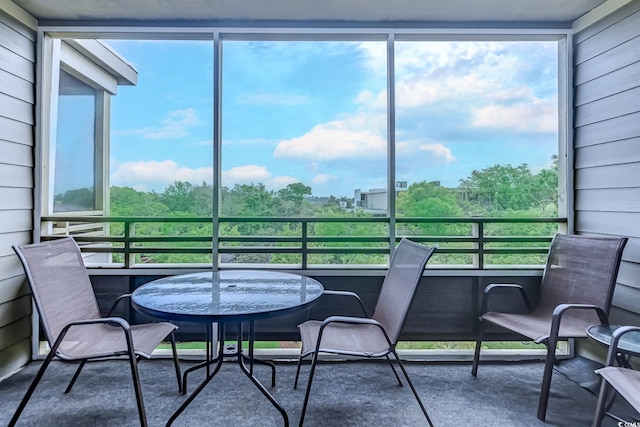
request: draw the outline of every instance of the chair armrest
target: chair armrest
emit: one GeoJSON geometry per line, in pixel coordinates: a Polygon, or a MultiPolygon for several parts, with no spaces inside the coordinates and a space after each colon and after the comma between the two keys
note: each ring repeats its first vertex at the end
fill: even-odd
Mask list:
{"type": "Polygon", "coordinates": [[[560,317],[567,311],[573,309],[586,310],[595,310],[598,315],[599,319],[602,324],[609,324],[608,318],[606,314],[602,308],[598,306],[590,304],[560,304],[553,310],[553,318],[560,317]]]}
{"type": "Polygon", "coordinates": [[[322,325],[325,326],[331,323],[341,323],[364,324],[369,324],[381,327],[383,326],[377,321],[373,319],[369,318],[364,318],[345,316],[330,316],[323,321],[322,325]]]}
{"type": "Polygon", "coordinates": [[[553,310],[551,329],[549,336],[542,336],[533,342],[540,343],[548,339],[552,343],[557,342],[559,335],[559,330],[562,317],[568,310],[595,310],[602,324],[608,324],[609,322],[607,317],[604,311],[601,307],[590,304],[560,304],[553,310]]]}
{"type": "Polygon", "coordinates": [[[330,316],[324,320],[320,328],[317,340],[316,347],[316,353],[320,352],[320,346],[324,330],[329,324],[334,323],[366,324],[371,325],[377,326],[382,332],[389,346],[389,348],[393,348],[393,345],[384,328],[379,322],[373,319],[369,318],[364,318],[344,316],[330,316]]]}
{"type": "Polygon", "coordinates": [[[71,322],[65,325],[65,330],[72,326],[78,326],[103,323],[108,324],[116,324],[124,329],[129,329],[130,327],[129,323],[125,319],[118,317],[103,317],[105,318],[94,319],[90,319],[71,322]]]}
{"type": "Polygon", "coordinates": [[[129,323],[124,319],[117,317],[105,317],[105,318],[81,320],[68,323],[64,326],[55,342],[51,347],[50,352],[57,353],[57,350],[67,333],[71,327],[95,324],[116,324],[123,329],[129,351],[132,355],[134,348],[129,323]]]}
{"type": "Polygon", "coordinates": [[[483,314],[487,312],[489,297],[497,290],[505,289],[509,289],[518,290],[528,310],[531,311],[533,307],[524,289],[521,285],[517,284],[490,284],[484,288],[484,294],[482,303],[481,314],[483,314]]]}
{"type": "Polygon", "coordinates": [[[605,366],[613,366],[618,350],[619,341],[623,335],[629,332],[634,331],[640,332],[640,326],[622,326],[615,330],[612,335],[612,339],[610,345],[605,366]]]}
{"type": "Polygon", "coordinates": [[[350,291],[332,290],[324,290],[322,295],[339,296],[346,296],[354,298],[358,301],[359,305],[362,310],[365,317],[369,317],[369,316],[358,294],[355,293],[350,291]]]}
{"type": "Polygon", "coordinates": [[[130,299],[132,294],[128,293],[129,294],[123,294],[116,298],[116,299],[111,306],[108,312],[107,313],[107,317],[111,316],[111,315],[113,311],[119,303],[121,301],[126,298],[130,299]]]}

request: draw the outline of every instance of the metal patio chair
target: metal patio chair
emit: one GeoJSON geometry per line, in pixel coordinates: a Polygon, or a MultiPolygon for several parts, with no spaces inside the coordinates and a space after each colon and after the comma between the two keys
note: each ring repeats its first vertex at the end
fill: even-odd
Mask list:
{"type": "Polygon", "coordinates": [[[312,355],[309,377],[299,424],[303,424],[319,353],[328,353],[369,358],[387,358],[401,387],[402,383],[389,356],[392,353],[401,370],[430,426],[434,426],[395,349],[400,334],[427,262],[437,247],[427,247],[403,238],[394,253],[375,308],[373,316],[369,317],[358,295],[352,292],[340,291],[324,291],[326,295],[348,296],[356,299],[366,317],[331,316],[323,321],[311,320],[299,325],[302,344],[294,385],[297,388],[302,358],[312,355]]]}
{"type": "Polygon", "coordinates": [[[602,376],[602,381],[597,405],[593,423],[593,427],[600,427],[604,416],[608,415],[619,421],[619,425],[634,425],[633,421],[626,421],[611,413],[607,412],[607,408],[611,392],[615,391],[619,394],[640,414],[640,371],[633,370],[628,367],[614,366],[619,352],[618,346],[623,336],[629,332],[640,332],[640,327],[636,326],[624,326],[615,330],[613,334],[606,361],[605,367],[594,371],[602,376]]]}
{"type": "Polygon", "coordinates": [[[23,265],[33,296],[43,331],[51,349],[8,425],[13,426],[18,420],[46,369],[54,357],[67,361],[80,361],[79,365],[64,393],[70,391],[87,361],[117,356],[128,356],[132,375],[140,422],[145,427],[147,423],[137,365],[138,357],[150,358],[153,350],[168,336],[171,342],[179,392],[181,388],[180,369],[173,332],[178,327],[167,322],[132,325],[120,317],[108,317],[118,303],[130,295],[123,295],[117,298],[106,317],[101,316],[93,289],[86,271],[80,250],[72,237],[52,241],[13,247],[23,265]]]}
{"type": "Polygon", "coordinates": [[[482,305],[482,314],[472,367],[472,375],[476,377],[484,331],[486,323],[492,323],[515,332],[539,344],[544,344],[547,349],[537,415],[540,420],[545,420],[555,356],[557,341],[573,338],[587,338],[586,329],[593,324],[607,324],[610,306],[622,255],[627,239],[623,237],[606,237],[556,234],[552,241],[540,288],[540,296],[538,304],[534,307],[521,286],[516,284],[493,284],[486,287],[482,305]],[[519,292],[529,312],[523,314],[488,311],[490,297],[501,289],[519,292]]]}

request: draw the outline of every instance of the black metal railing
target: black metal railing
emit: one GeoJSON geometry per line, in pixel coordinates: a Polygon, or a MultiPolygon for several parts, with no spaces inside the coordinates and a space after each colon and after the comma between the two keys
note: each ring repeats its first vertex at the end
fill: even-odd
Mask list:
{"type": "Polygon", "coordinates": [[[433,262],[436,267],[481,269],[496,268],[514,268],[543,264],[551,239],[567,222],[565,218],[509,218],[459,217],[452,218],[364,217],[304,218],[286,217],[220,217],[214,224],[213,217],[136,217],[68,216],[56,215],[41,218],[41,239],[46,240],[72,235],[86,254],[104,255],[95,257],[112,267],[124,268],[165,265],[176,267],[215,263],[219,266],[248,264],[286,268],[350,268],[358,266],[385,265],[393,243],[404,237],[427,244],[438,244],[439,248],[433,262]]]}

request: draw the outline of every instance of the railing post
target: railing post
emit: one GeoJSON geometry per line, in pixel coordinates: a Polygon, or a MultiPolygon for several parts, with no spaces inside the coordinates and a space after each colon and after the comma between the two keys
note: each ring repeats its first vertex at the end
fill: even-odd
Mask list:
{"type": "Polygon", "coordinates": [[[131,254],[131,242],[130,238],[133,234],[135,232],[134,228],[134,224],[128,221],[124,221],[124,268],[130,268],[135,262],[135,254],[131,254]]]}
{"type": "Polygon", "coordinates": [[[478,223],[478,251],[479,249],[478,258],[478,264],[477,268],[482,269],[484,268],[484,244],[485,246],[484,237],[484,221],[480,220],[478,223]]]}
{"type": "Polygon", "coordinates": [[[302,232],[301,239],[302,239],[301,244],[301,254],[302,258],[301,262],[302,266],[302,269],[306,269],[308,264],[308,239],[307,241],[308,235],[308,221],[303,219],[301,222],[301,234],[302,232]]]}
{"type": "Polygon", "coordinates": [[[477,249],[478,252],[472,255],[472,263],[474,268],[482,269],[484,265],[484,224],[482,220],[478,219],[474,219],[474,221],[472,224],[472,237],[476,238],[476,243],[472,244],[473,249],[477,249]]]}

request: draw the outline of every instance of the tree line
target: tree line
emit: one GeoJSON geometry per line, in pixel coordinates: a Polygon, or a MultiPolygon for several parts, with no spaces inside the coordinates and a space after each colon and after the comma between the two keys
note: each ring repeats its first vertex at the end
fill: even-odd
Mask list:
{"type": "MultiPolygon", "coordinates": [[[[399,193],[396,202],[396,217],[557,217],[558,189],[557,156],[550,167],[534,173],[525,163],[518,166],[497,165],[474,171],[455,188],[444,187],[435,182],[424,181],[412,183],[406,190],[399,193]]],[[[387,236],[388,232],[384,223],[349,223],[347,218],[372,216],[355,207],[353,199],[343,196],[313,197],[312,188],[301,183],[293,183],[280,190],[268,190],[262,182],[221,188],[220,217],[345,217],[345,222],[313,223],[308,231],[312,236],[387,236]]],[[[159,217],[211,217],[213,212],[213,187],[205,182],[197,186],[189,182],[176,181],[161,192],[136,190],[130,187],[111,186],[109,216],[124,217],[138,216],[159,217]]],[[[300,236],[299,222],[281,223],[222,222],[219,235],[230,236],[300,236]]],[[[136,228],[136,235],[162,236],[177,235],[212,235],[212,223],[139,223],[136,228]]],[[[442,236],[471,236],[473,232],[469,224],[445,223],[398,224],[397,235],[442,236]]],[[[495,223],[487,225],[484,235],[505,236],[543,236],[553,234],[557,226],[553,224],[495,223]]],[[[310,255],[309,262],[321,264],[363,264],[384,262],[384,256],[355,254],[310,255]]],[[[299,263],[300,254],[235,254],[234,262],[299,263]]],[[[210,262],[210,256],[193,254],[156,254],[151,257],[154,262],[210,262]]],[[[540,257],[536,255],[492,255],[491,263],[538,263],[540,257]]],[[[471,264],[471,256],[464,254],[442,254],[434,261],[449,264],[471,264]]],[[[78,203],[79,195],[89,193],[84,189],[64,193],[58,198],[57,203],[78,203]]],[[[380,243],[351,243],[338,242],[322,244],[327,247],[364,246],[376,246],[380,243]]],[[[114,224],[111,228],[112,236],[123,233],[122,225],[114,224]]],[[[452,243],[447,247],[465,247],[464,244],[452,243]]],[[[502,243],[503,247],[517,244],[502,243]]],[[[194,246],[207,244],[188,244],[194,246]]]]}
{"type": "MultiPolygon", "coordinates": [[[[411,184],[406,191],[400,192],[396,204],[397,215],[411,217],[515,216],[557,216],[558,188],[557,156],[551,166],[534,174],[525,163],[515,167],[510,165],[497,165],[474,171],[455,188],[442,187],[436,182],[421,181],[411,184]]],[[[230,217],[245,216],[252,217],[273,216],[277,217],[338,216],[348,212],[354,212],[353,199],[343,196],[313,197],[312,188],[301,183],[293,183],[280,190],[268,190],[263,183],[237,184],[232,187],[221,187],[220,215],[230,217]]],[[[129,187],[112,186],[110,193],[110,216],[211,216],[213,212],[213,189],[206,181],[199,185],[177,180],[160,193],[139,191],[129,187]]],[[[72,198],[77,190],[61,195],[61,199],[72,198]]]]}

